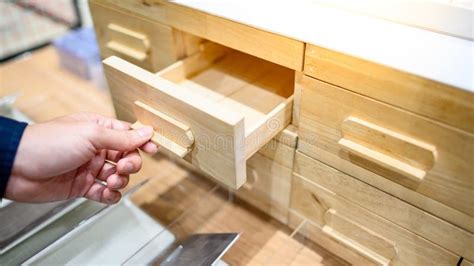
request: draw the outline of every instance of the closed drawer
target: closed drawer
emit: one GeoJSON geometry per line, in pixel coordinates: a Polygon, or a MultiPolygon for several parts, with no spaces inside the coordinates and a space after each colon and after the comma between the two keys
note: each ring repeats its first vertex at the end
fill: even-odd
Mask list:
{"type": "Polygon", "coordinates": [[[182,57],[185,52],[182,33],[171,28],[171,27],[135,16],[131,14],[105,7],[95,3],[91,2],[90,7],[102,58],[106,58],[113,55],[120,57],[150,71],[157,71],[173,63],[182,57]]]}
{"type": "Polygon", "coordinates": [[[255,154],[247,160],[247,181],[236,193],[237,196],[283,223],[288,223],[288,212],[290,200],[290,194],[292,171],[293,162],[296,145],[296,136],[291,125],[290,125],[264,146],[255,154]]]}
{"type": "Polygon", "coordinates": [[[255,57],[208,42],[200,52],[174,64],[156,74],[151,73],[116,57],[112,57],[104,60],[105,72],[112,95],[117,117],[133,122],[138,120],[139,124],[152,125],[155,129],[154,141],[164,148],[183,158],[222,183],[232,188],[239,188],[246,181],[246,160],[254,154],[265,144],[290,123],[294,80],[294,71],[255,57]]]}
{"type": "Polygon", "coordinates": [[[351,164],[375,173],[381,178],[386,178],[421,194],[427,196],[470,216],[474,216],[474,156],[474,136],[437,122],[363,96],[312,78],[305,76],[303,80],[302,106],[299,129],[300,139],[315,147],[326,151],[347,161],[351,164]]]}
{"type": "Polygon", "coordinates": [[[454,265],[460,260],[458,256],[381,217],[374,214],[350,202],[334,192],[295,173],[293,177],[291,207],[321,226],[324,233],[334,239],[348,247],[364,255],[375,263],[381,265],[391,264],[396,265],[454,265]]]}
{"type": "Polygon", "coordinates": [[[317,224],[306,218],[297,211],[290,209],[288,213],[288,226],[296,231],[293,232],[295,238],[302,243],[307,243],[311,245],[315,243],[334,254],[343,259],[352,265],[376,265],[377,263],[360,252],[344,245],[336,239],[323,232],[323,226],[317,224]]]}
{"type": "Polygon", "coordinates": [[[371,212],[380,216],[420,236],[449,250],[458,255],[471,260],[474,258],[474,250],[470,247],[474,247],[474,238],[473,234],[449,223],[399,199],[346,174],[309,157],[298,151],[295,156],[294,169],[295,173],[305,177],[310,181],[315,183],[337,194],[341,197],[366,209],[371,212]]]}
{"type": "Polygon", "coordinates": [[[306,48],[304,64],[304,73],[313,77],[355,92],[401,108],[461,129],[470,133],[474,133],[474,93],[426,79],[381,65],[308,44],[306,48]]]}

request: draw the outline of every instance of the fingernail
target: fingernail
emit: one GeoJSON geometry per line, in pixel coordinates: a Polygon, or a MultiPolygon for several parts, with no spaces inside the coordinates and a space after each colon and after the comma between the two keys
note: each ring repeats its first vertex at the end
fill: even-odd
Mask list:
{"type": "Polygon", "coordinates": [[[129,162],[127,162],[125,166],[126,171],[130,173],[131,172],[133,171],[133,164],[129,162]]]}
{"type": "Polygon", "coordinates": [[[153,154],[158,152],[158,146],[156,144],[152,143],[154,145],[150,146],[153,147],[151,152],[153,153],[153,154]]]}
{"type": "Polygon", "coordinates": [[[115,204],[117,200],[117,196],[111,195],[107,198],[108,205],[109,204],[115,204]]]}
{"type": "Polygon", "coordinates": [[[146,127],[140,128],[136,130],[140,137],[145,138],[150,138],[152,136],[153,132],[153,128],[148,126],[146,127]]]}

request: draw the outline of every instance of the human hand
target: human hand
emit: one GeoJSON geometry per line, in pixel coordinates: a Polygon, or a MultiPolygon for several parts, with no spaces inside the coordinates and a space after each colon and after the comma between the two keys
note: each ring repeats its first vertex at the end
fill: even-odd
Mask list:
{"type": "Polygon", "coordinates": [[[156,153],[158,147],[150,141],[154,130],[150,127],[145,127],[138,130],[130,130],[129,123],[89,113],[80,113],[62,117],[47,122],[27,126],[21,139],[14,162],[11,175],[5,193],[5,198],[17,201],[28,202],[45,202],[62,200],[79,197],[83,197],[100,202],[111,204],[118,202],[122,196],[119,190],[125,187],[128,183],[130,174],[138,172],[142,163],[138,148],[149,154],[156,153]],[[97,181],[105,181],[105,185],[97,181]]]}

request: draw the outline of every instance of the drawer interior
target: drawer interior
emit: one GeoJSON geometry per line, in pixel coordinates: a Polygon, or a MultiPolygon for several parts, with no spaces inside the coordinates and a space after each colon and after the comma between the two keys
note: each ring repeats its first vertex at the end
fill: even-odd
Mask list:
{"type": "Polygon", "coordinates": [[[179,85],[178,89],[187,91],[199,100],[202,96],[207,101],[211,101],[224,111],[235,112],[242,114],[244,118],[245,136],[249,136],[253,131],[267,121],[268,115],[281,104],[285,104],[293,93],[294,79],[294,71],[274,63],[234,50],[210,43],[203,47],[203,52],[187,58],[168,67],[155,75],[179,85]]]}

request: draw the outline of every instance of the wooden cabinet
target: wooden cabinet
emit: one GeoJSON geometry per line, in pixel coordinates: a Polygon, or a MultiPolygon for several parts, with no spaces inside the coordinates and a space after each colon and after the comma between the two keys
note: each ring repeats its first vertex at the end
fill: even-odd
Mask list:
{"type": "MultiPolygon", "coordinates": [[[[153,140],[166,150],[227,187],[236,190],[236,195],[282,222],[294,227],[293,214],[315,226],[315,241],[357,264],[456,264],[461,256],[473,262],[474,203],[474,95],[464,74],[450,76],[435,67],[425,68],[426,62],[436,63],[429,50],[417,59],[418,46],[404,45],[399,49],[388,41],[381,42],[397,51],[366,51],[375,45],[362,46],[359,39],[353,47],[338,26],[332,33],[324,23],[308,27],[307,17],[298,18],[277,29],[266,20],[255,19],[247,8],[235,3],[236,10],[246,10],[245,15],[231,16],[234,12],[222,3],[197,4],[192,1],[181,2],[125,0],[91,0],[91,7],[104,61],[105,71],[118,117],[134,123],[134,127],[152,125],[155,129],[153,140]]],[[[343,12],[343,18],[380,35],[383,27],[396,30],[397,36],[417,36],[437,42],[432,51],[447,51],[453,47],[461,48],[449,66],[465,66],[461,58],[469,44],[464,40],[444,39],[439,35],[373,20],[373,27],[358,16],[354,18],[343,12]]],[[[313,14],[312,5],[298,2],[284,8],[278,3],[267,15],[280,21],[282,17],[272,13],[288,15],[289,10],[299,10],[293,14],[313,14]]],[[[331,21],[334,10],[318,7],[319,18],[331,21]]]]}

